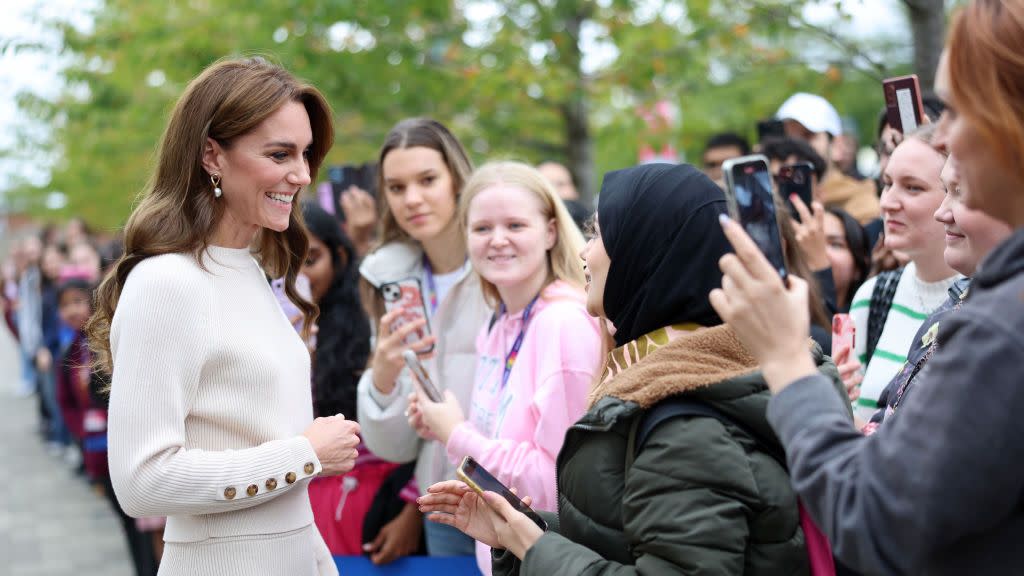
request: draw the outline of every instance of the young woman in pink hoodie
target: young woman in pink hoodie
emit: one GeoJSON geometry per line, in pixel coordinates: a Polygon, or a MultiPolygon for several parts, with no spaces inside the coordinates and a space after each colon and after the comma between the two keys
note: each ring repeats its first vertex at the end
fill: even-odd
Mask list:
{"type": "MultiPolygon", "coordinates": [[[[584,240],[550,184],[534,168],[515,162],[493,162],[478,169],[467,183],[460,200],[460,215],[465,228],[470,259],[481,280],[485,298],[494,308],[494,315],[481,329],[477,342],[478,359],[470,410],[467,418],[453,395],[446,393],[445,402],[434,403],[420,393],[410,400],[410,421],[422,435],[435,437],[446,445],[449,459],[456,464],[469,455],[504,483],[532,496],[535,509],[554,511],[556,507],[555,461],[567,430],[586,410],[588,395],[601,361],[601,340],[598,322],[586,312],[583,271],[578,256],[584,240]]],[[[489,547],[477,543],[477,556],[481,570],[490,575],[489,547]]]]}

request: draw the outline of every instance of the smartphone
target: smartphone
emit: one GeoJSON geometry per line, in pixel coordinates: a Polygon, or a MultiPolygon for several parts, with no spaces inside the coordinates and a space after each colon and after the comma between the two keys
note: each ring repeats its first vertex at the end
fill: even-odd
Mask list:
{"type": "Polygon", "coordinates": [[[415,352],[411,350],[405,350],[403,353],[403,358],[407,366],[414,374],[428,397],[434,402],[442,402],[444,398],[440,391],[433,383],[421,362],[415,352]]]}
{"type": "Polygon", "coordinates": [[[725,193],[731,217],[741,224],[783,279],[787,278],[787,272],[782,245],[770,171],[767,158],[762,155],[750,155],[727,160],[723,163],[726,185],[725,193]]]}
{"type": "Polygon", "coordinates": [[[783,120],[773,119],[766,119],[757,122],[758,141],[761,142],[770,137],[785,137],[785,132],[783,120]]]}
{"type": "Polygon", "coordinates": [[[776,178],[779,188],[779,194],[785,201],[793,218],[800,222],[800,216],[790,198],[795,193],[810,210],[813,199],[812,180],[814,173],[814,166],[809,162],[803,162],[781,166],[776,178]]]}
{"type": "MultiPolygon", "coordinates": [[[[404,311],[392,324],[389,328],[393,332],[405,325],[422,318],[426,321],[421,328],[408,335],[402,342],[406,345],[411,345],[424,339],[431,334],[429,318],[419,279],[414,278],[408,278],[403,280],[381,284],[380,290],[385,304],[385,311],[389,312],[401,306],[404,311]]],[[[434,347],[432,343],[428,348],[414,350],[418,353],[430,353],[434,347]]]]}
{"type": "Polygon", "coordinates": [[[548,525],[531,507],[527,506],[524,502],[471,457],[466,455],[456,472],[458,478],[479,494],[490,491],[498,494],[505,498],[516,510],[526,515],[543,530],[547,531],[548,525]]]}
{"type": "Polygon", "coordinates": [[[891,78],[883,80],[883,89],[885,98],[887,119],[890,126],[902,134],[906,134],[913,131],[924,122],[923,104],[921,98],[921,92],[917,75],[913,75],[891,78]]]}
{"type": "Polygon", "coordinates": [[[837,354],[845,348],[849,348],[851,356],[854,350],[856,329],[855,323],[850,314],[837,314],[833,316],[832,325],[832,336],[831,355],[834,359],[837,354]]]}

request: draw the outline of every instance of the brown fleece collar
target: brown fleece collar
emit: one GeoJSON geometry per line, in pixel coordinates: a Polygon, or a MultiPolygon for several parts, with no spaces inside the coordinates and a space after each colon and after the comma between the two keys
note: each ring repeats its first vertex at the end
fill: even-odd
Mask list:
{"type": "Polygon", "coordinates": [[[642,360],[594,388],[590,395],[590,407],[607,395],[625,401],[631,401],[646,409],[669,396],[714,384],[756,371],[758,367],[757,363],[737,338],[731,327],[722,325],[681,335],[666,345],[649,354],[642,360]]]}

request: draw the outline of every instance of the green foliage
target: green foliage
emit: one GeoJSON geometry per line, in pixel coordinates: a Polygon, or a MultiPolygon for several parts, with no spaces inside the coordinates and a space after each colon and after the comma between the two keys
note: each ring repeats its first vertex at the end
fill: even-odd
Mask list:
{"type": "Polygon", "coordinates": [[[723,128],[752,134],[756,120],[770,116],[787,95],[799,89],[823,94],[860,122],[863,136],[869,136],[881,99],[877,81],[882,71],[855,57],[856,46],[835,48],[827,33],[803,23],[800,13],[806,1],[676,0],[511,0],[500,2],[421,0],[343,0],[262,2],[233,0],[171,0],[164,2],[108,0],[95,12],[95,25],[88,34],[55,22],[70,63],[63,74],[68,88],[57,100],[24,97],[20,105],[27,114],[54,127],[50,150],[60,158],[48,185],[29,194],[59,189],[68,195],[67,214],[80,214],[97,226],[112,228],[122,224],[149,174],[168,111],[189,80],[205,67],[223,56],[256,53],[268,55],[322,90],[335,109],[337,138],[328,163],[361,162],[373,159],[388,128],[405,116],[430,115],[450,125],[479,161],[496,156],[533,161],[570,158],[570,138],[577,138],[568,109],[585,103],[596,162],[573,166],[594,175],[635,163],[639,143],[673,143],[695,161],[706,136],[723,128]],[[679,107],[682,123],[666,129],[650,129],[636,109],[666,99],[679,107]],[[618,55],[592,66],[591,60],[602,48],[618,55]]]}

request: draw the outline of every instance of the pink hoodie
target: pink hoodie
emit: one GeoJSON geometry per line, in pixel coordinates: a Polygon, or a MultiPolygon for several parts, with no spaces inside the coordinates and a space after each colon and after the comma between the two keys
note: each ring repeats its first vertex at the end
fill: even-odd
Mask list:
{"type": "MultiPolygon", "coordinates": [[[[502,389],[503,365],[522,324],[522,313],[501,316],[490,329],[484,324],[477,339],[477,366],[468,419],[453,430],[447,445],[448,458],[457,465],[465,455],[471,456],[506,485],[533,498],[533,508],[554,512],[557,507],[555,462],[567,429],[585,413],[588,395],[601,360],[601,344],[598,321],[587,314],[583,291],[557,280],[544,289],[531,314],[526,333],[507,385],[502,389]]],[[[490,549],[477,542],[477,557],[481,570],[490,575],[490,549]]]]}

